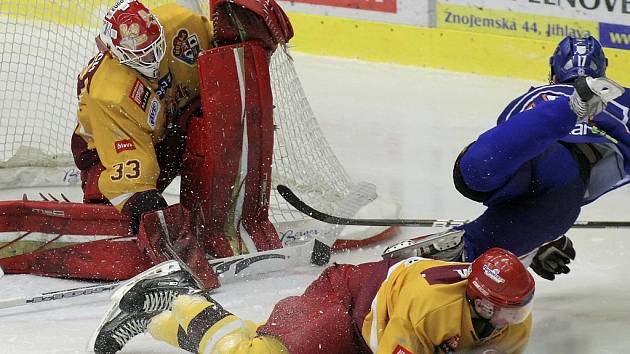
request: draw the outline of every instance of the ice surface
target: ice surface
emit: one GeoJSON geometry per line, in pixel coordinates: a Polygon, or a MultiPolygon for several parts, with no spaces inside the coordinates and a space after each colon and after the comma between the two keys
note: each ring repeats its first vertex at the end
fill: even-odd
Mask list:
{"type": "MultiPolygon", "coordinates": [[[[493,123],[504,105],[536,82],[460,74],[415,68],[300,55],[296,55],[296,65],[307,94],[328,140],[353,179],[370,181],[378,186],[379,192],[402,204],[402,216],[412,218],[472,218],[482,211],[481,207],[459,195],[451,184],[452,163],[462,148],[493,123]]],[[[578,255],[572,273],[551,283],[536,276],[538,287],[534,308],[534,330],[527,353],[630,353],[630,302],[626,299],[630,289],[628,271],[630,264],[626,254],[630,243],[630,230],[570,230],[578,255]]],[[[84,353],[86,343],[108,304],[107,295],[101,294],[0,310],[0,354],[84,353]]],[[[320,273],[321,268],[302,268],[224,286],[216,294],[216,299],[235,314],[255,320],[264,321],[276,301],[286,296],[298,294],[320,273]]],[[[6,275],[0,279],[0,299],[84,285],[80,282],[23,275],[19,276],[6,275]]],[[[627,206],[630,196],[630,188],[625,188],[606,196],[584,209],[580,220],[628,220],[627,206]]],[[[415,228],[402,230],[394,240],[357,250],[335,254],[333,261],[358,263],[377,259],[385,245],[407,237],[431,232],[436,230],[415,228]]],[[[146,335],[133,339],[121,353],[187,353],[154,341],[146,335]]],[[[0,199],[20,198],[23,191],[2,190],[0,199]]],[[[80,191],[63,191],[74,200],[80,200],[80,191]]],[[[47,188],[41,192],[59,192],[47,188]]]]}

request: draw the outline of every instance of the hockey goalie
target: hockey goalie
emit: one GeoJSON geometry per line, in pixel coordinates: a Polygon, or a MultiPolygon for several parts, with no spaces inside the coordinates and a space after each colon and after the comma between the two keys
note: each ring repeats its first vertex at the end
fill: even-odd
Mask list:
{"type": "Polygon", "coordinates": [[[212,21],[175,4],[164,5],[151,11],[138,0],[119,0],[107,13],[96,41],[99,51],[78,77],[78,121],[71,144],[76,165],[80,169],[84,204],[59,203],[63,217],[41,213],[28,218],[13,218],[6,214],[1,221],[17,230],[26,230],[35,223],[44,224],[49,231],[61,234],[80,234],[90,227],[92,233],[124,236],[0,259],[0,264],[6,273],[27,273],[51,276],[112,280],[130,278],[155,264],[174,257],[190,268],[205,289],[220,286],[205,256],[219,258],[283,247],[268,217],[273,139],[273,107],[268,63],[274,50],[293,36],[291,25],[281,8],[272,0],[218,0],[212,4],[212,21]],[[161,193],[177,175],[181,175],[181,203],[169,207],[161,193]]]}

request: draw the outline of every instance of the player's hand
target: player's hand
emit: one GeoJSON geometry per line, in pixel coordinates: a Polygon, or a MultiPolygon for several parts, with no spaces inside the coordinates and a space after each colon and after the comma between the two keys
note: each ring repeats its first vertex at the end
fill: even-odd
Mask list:
{"type": "Polygon", "coordinates": [[[565,236],[564,236],[539,248],[530,266],[533,271],[543,278],[549,280],[554,280],[556,275],[562,274],[566,274],[570,272],[568,265],[571,261],[575,259],[576,253],[571,240],[565,236]]]}

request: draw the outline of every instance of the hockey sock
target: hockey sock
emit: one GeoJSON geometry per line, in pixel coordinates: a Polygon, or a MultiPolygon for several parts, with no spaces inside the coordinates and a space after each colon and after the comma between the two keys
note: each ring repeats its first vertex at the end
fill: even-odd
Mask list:
{"type": "Polygon", "coordinates": [[[254,354],[273,353],[289,353],[284,345],[275,338],[267,336],[256,336],[256,324],[250,321],[244,321],[225,310],[218,303],[200,296],[181,295],[173,302],[173,310],[164,312],[154,317],[148,327],[148,331],[154,338],[195,353],[215,352],[228,353],[250,353],[254,354]]]}
{"type": "Polygon", "coordinates": [[[156,339],[167,343],[175,347],[179,347],[178,338],[177,336],[179,328],[179,324],[171,311],[164,311],[151,319],[151,321],[148,326],[147,331],[156,339]]]}

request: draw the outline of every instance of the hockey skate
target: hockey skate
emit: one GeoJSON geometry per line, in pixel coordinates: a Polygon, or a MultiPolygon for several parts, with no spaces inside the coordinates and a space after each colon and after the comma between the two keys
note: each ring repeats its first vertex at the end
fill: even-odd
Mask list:
{"type": "Polygon", "coordinates": [[[578,117],[578,122],[585,120],[598,114],[603,111],[608,103],[620,96],[624,93],[625,89],[614,81],[604,77],[596,78],[580,76],[574,82],[575,91],[569,100],[570,106],[573,111],[578,117]]]}
{"type": "Polygon", "coordinates": [[[463,230],[449,230],[444,232],[423,236],[403,241],[388,247],[383,251],[382,256],[385,259],[403,259],[411,257],[420,257],[448,261],[465,261],[464,251],[463,230]]]}
{"type": "Polygon", "coordinates": [[[152,317],[162,312],[170,309],[173,301],[178,295],[195,293],[199,291],[192,277],[186,272],[182,270],[176,261],[167,261],[155,266],[131,279],[116,289],[111,296],[112,302],[109,309],[91,338],[88,347],[88,351],[97,354],[112,354],[122,349],[129,340],[137,335],[145,332],[148,324],[152,317]]]}

